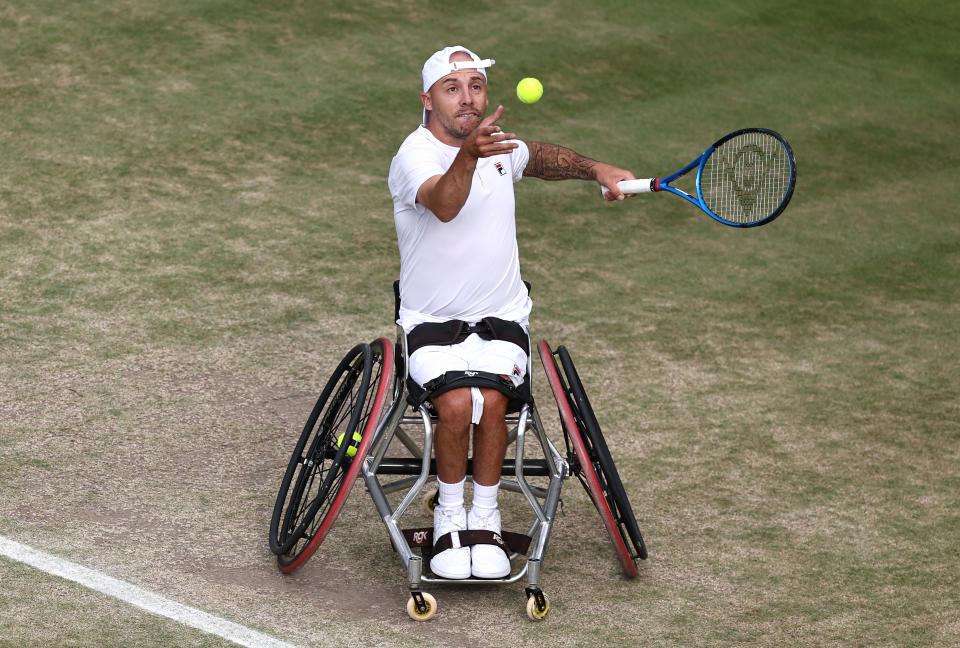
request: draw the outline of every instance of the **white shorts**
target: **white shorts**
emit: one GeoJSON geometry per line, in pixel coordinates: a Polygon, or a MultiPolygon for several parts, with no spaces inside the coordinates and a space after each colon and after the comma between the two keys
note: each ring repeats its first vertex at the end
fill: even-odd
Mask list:
{"type": "MultiPolygon", "coordinates": [[[[508,376],[516,387],[522,384],[526,376],[528,358],[523,349],[513,343],[500,340],[485,340],[476,334],[472,334],[459,344],[443,346],[425,346],[416,350],[409,359],[409,375],[421,386],[449,371],[465,371],[470,370],[481,371],[508,376]]],[[[472,423],[478,423],[483,410],[483,397],[479,389],[471,388],[473,407],[472,423]]]]}

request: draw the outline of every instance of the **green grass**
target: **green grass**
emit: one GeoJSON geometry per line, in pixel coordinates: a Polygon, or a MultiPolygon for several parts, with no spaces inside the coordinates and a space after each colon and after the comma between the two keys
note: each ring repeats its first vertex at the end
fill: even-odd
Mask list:
{"type": "MultiPolygon", "coordinates": [[[[443,4],[434,2],[127,2],[11,2],[0,13],[0,533],[304,645],[470,645],[951,646],[960,642],[958,472],[960,228],[952,191],[958,173],[960,10],[949,2],[677,2],[668,7],[617,1],[443,4]],[[283,466],[313,397],[340,356],[357,341],[392,334],[390,286],[399,266],[386,176],[392,154],[419,119],[419,65],[434,49],[454,42],[492,58],[490,101],[506,105],[502,126],[526,139],[557,142],[646,176],[670,173],[733,128],[762,125],[785,134],[798,154],[798,187],[788,211],[770,226],[744,232],[719,226],[675,198],[659,195],[606,205],[592,184],[525,181],[517,186],[521,262],[535,300],[533,335],[570,348],[605,430],[652,551],[636,582],[622,579],[587,497],[570,481],[543,577],[553,612],[544,625],[526,623],[518,588],[436,590],[444,623],[411,626],[401,609],[405,577],[361,488],[321,552],[295,578],[280,577],[266,548],[266,529],[283,466]],[[546,86],[543,101],[526,107],[513,96],[514,83],[534,75],[546,86]]],[[[18,628],[23,645],[168,645],[196,639],[4,562],[0,618],[18,628]]],[[[539,409],[551,409],[539,378],[539,409]]]]}
{"type": "Polygon", "coordinates": [[[142,646],[169,646],[207,648],[227,648],[236,644],[152,615],[55,577],[41,574],[29,567],[2,559],[0,563],[5,579],[13,580],[18,587],[0,590],[0,607],[4,612],[0,622],[0,648],[38,648],[46,646],[94,647],[108,645],[137,647],[142,646]]]}

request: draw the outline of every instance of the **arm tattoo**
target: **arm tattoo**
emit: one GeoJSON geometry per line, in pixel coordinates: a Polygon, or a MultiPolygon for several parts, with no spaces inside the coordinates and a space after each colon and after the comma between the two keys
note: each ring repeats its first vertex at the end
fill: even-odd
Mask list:
{"type": "Polygon", "coordinates": [[[553,144],[537,142],[528,142],[530,158],[522,175],[548,180],[580,179],[587,180],[593,178],[592,169],[598,163],[567,148],[553,144]]]}

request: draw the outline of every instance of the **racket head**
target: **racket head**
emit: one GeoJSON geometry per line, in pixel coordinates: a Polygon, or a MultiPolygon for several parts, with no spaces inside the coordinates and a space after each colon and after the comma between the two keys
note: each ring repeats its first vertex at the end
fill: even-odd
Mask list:
{"type": "Polygon", "coordinates": [[[796,182],[796,163],[793,150],[783,136],[772,130],[760,128],[748,128],[735,131],[718,140],[700,156],[696,179],[697,200],[700,207],[714,219],[726,225],[743,228],[759,226],[771,222],[783,212],[792,197],[796,182]]]}

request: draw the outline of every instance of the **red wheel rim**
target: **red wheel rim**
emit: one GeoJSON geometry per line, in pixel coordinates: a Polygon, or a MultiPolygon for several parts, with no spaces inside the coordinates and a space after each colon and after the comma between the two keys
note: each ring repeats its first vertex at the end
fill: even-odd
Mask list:
{"type": "Polygon", "coordinates": [[[603,492],[591,459],[581,435],[557,370],[552,351],[545,340],[540,340],[538,350],[545,373],[558,407],[561,420],[576,454],[588,492],[598,511],[616,552],[619,561],[626,575],[632,578],[638,575],[637,567],[621,535],[619,528],[603,492]]]}
{"type": "Polygon", "coordinates": [[[349,496],[363,463],[362,459],[367,456],[385,406],[387,390],[392,388],[394,355],[391,341],[385,338],[378,338],[372,345],[379,343],[383,348],[381,374],[370,415],[362,434],[362,439],[357,448],[355,458],[346,472],[343,484],[326,514],[325,518],[309,543],[295,560],[286,565],[280,564],[279,567],[282,572],[289,573],[300,567],[312,556],[334,524],[349,496]]]}

